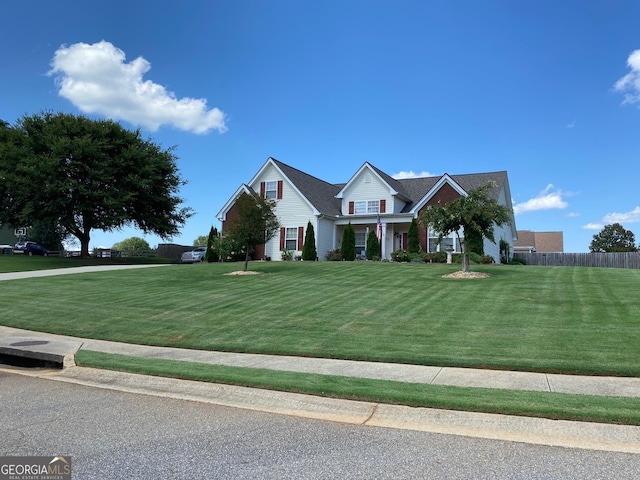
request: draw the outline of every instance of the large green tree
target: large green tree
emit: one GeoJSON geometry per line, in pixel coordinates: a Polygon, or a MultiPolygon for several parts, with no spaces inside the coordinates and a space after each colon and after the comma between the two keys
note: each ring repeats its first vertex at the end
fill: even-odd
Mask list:
{"type": "Polygon", "coordinates": [[[276,235],[280,227],[280,223],[273,211],[275,204],[272,200],[266,199],[261,197],[257,194],[242,193],[236,200],[234,207],[236,216],[230,220],[228,225],[224,233],[232,243],[236,243],[244,249],[245,257],[243,270],[247,272],[249,259],[255,245],[265,244],[276,235]]]}
{"type": "Polygon", "coordinates": [[[121,241],[116,243],[112,245],[112,250],[123,251],[148,251],[152,249],[149,244],[144,238],[134,236],[121,241]]]}
{"type": "Polygon", "coordinates": [[[508,207],[500,204],[488,195],[489,190],[495,187],[495,183],[491,182],[474,190],[470,190],[466,196],[461,196],[443,205],[436,205],[428,206],[421,214],[421,222],[426,227],[431,227],[438,235],[440,241],[454,231],[457,236],[461,246],[463,258],[462,265],[462,271],[469,272],[469,257],[466,245],[466,239],[476,236],[485,237],[495,243],[494,226],[499,226],[510,223],[511,213],[508,207]]]}
{"type": "Polygon", "coordinates": [[[626,230],[620,223],[615,223],[611,225],[606,225],[599,233],[594,235],[589,248],[591,252],[636,252],[638,249],[635,244],[635,235],[630,230],[626,230]]]}
{"type": "Polygon", "coordinates": [[[178,172],[173,148],[165,149],[150,140],[143,140],[139,131],[129,131],[116,122],[109,120],[93,120],[86,117],[60,113],[44,112],[39,114],[21,117],[14,126],[0,125],[0,221],[18,225],[28,225],[40,222],[53,222],[61,228],[66,236],[75,236],[80,243],[82,256],[88,256],[92,229],[111,231],[127,226],[136,226],[145,233],[154,233],[165,239],[172,237],[192,214],[191,209],[180,207],[183,202],[178,195],[180,187],[185,184],[178,172]]]}

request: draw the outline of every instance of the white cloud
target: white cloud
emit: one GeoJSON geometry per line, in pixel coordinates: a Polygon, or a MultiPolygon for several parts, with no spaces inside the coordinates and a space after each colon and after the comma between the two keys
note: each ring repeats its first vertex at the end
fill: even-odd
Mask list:
{"type": "Polygon", "coordinates": [[[624,223],[635,223],[640,222],[640,206],[636,206],[635,209],[629,212],[621,213],[609,213],[603,218],[603,222],[608,224],[617,223],[623,224],[624,223]]]}
{"type": "Polygon", "coordinates": [[[570,212],[566,214],[567,219],[568,218],[572,218],[579,217],[580,215],[580,213],[576,212],[570,212]]]}
{"type": "Polygon", "coordinates": [[[105,40],[94,44],[78,43],[69,46],[63,45],[56,51],[52,60],[49,75],[54,75],[60,96],[64,97],[85,113],[96,114],[142,126],[154,132],[162,125],[169,125],[181,130],[202,134],[214,129],[222,133],[227,130],[224,113],[217,108],[207,109],[207,100],[184,97],[179,99],[163,86],[142,78],[150,70],[151,65],[145,58],[139,57],[128,63],[125,62],[125,53],[105,40]]]}
{"type": "Polygon", "coordinates": [[[627,66],[632,70],[617,81],[614,85],[614,90],[620,92],[626,92],[624,97],[623,104],[630,103],[636,103],[640,101],[640,50],[634,50],[629,56],[627,60],[627,66]]]}
{"type": "Polygon", "coordinates": [[[618,223],[622,225],[630,223],[636,223],[640,222],[640,206],[636,206],[634,209],[628,212],[620,213],[609,213],[603,217],[601,221],[597,223],[590,223],[583,226],[582,229],[598,230],[602,229],[606,225],[610,225],[616,223],[618,223]]]}
{"type": "Polygon", "coordinates": [[[583,225],[583,227],[581,228],[588,230],[601,230],[604,226],[603,224],[599,223],[588,223],[590,224],[583,225]]]}
{"type": "Polygon", "coordinates": [[[568,129],[574,128],[576,123],[575,120],[566,125],[566,128],[570,128],[568,129]]]}
{"type": "Polygon", "coordinates": [[[414,171],[410,170],[408,171],[401,171],[398,173],[392,175],[392,178],[397,179],[406,179],[413,178],[430,177],[435,176],[435,175],[426,171],[423,171],[419,173],[415,173],[414,171]]]}
{"type": "Polygon", "coordinates": [[[519,203],[513,206],[514,213],[517,214],[540,210],[557,209],[564,209],[569,205],[562,197],[565,193],[559,190],[554,190],[554,185],[550,184],[540,193],[536,197],[521,203],[519,203]]]}

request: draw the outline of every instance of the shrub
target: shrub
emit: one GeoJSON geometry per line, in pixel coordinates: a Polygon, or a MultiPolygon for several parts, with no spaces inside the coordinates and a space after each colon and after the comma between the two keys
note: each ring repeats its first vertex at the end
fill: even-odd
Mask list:
{"type": "Polygon", "coordinates": [[[482,263],[482,256],[477,253],[473,252],[472,251],[469,255],[469,259],[470,263],[475,264],[477,264],[482,263]]]}
{"type": "Polygon", "coordinates": [[[488,255],[483,255],[482,257],[481,255],[480,262],[482,264],[492,264],[494,263],[494,259],[492,256],[488,255]]]}
{"type": "Polygon", "coordinates": [[[304,243],[302,251],[302,260],[309,261],[315,261],[317,258],[317,252],[315,244],[315,237],[314,228],[311,222],[309,220],[307,227],[304,243]]]}
{"type": "Polygon", "coordinates": [[[207,240],[207,249],[205,255],[205,260],[210,263],[214,262],[218,262],[220,258],[220,251],[219,244],[220,240],[219,235],[217,228],[212,226],[209,233],[207,240]]]}
{"type": "Polygon", "coordinates": [[[409,254],[404,250],[400,249],[398,249],[391,252],[390,256],[393,261],[398,262],[409,262],[410,260],[409,254]]]}
{"type": "Polygon", "coordinates": [[[289,261],[293,260],[293,256],[294,252],[291,250],[284,248],[281,252],[281,259],[284,261],[289,261]]]}
{"type": "Polygon", "coordinates": [[[421,249],[420,242],[418,225],[417,220],[413,218],[410,225],[408,232],[408,251],[413,254],[419,253],[421,249]]]}
{"type": "Polygon", "coordinates": [[[426,257],[425,261],[429,263],[446,263],[447,257],[447,256],[446,252],[430,252],[425,254],[427,256],[426,257]]]}
{"type": "Polygon", "coordinates": [[[522,258],[516,257],[512,257],[509,262],[510,265],[526,265],[526,260],[522,258]]]}
{"type": "Polygon", "coordinates": [[[223,261],[228,262],[244,261],[245,257],[245,247],[238,242],[229,237],[223,237],[220,242],[220,257],[223,261]]]}
{"type": "Polygon", "coordinates": [[[342,255],[340,249],[336,249],[328,252],[325,257],[327,261],[341,261],[342,259],[342,255]]]}
{"type": "Polygon", "coordinates": [[[425,263],[424,258],[419,254],[410,254],[409,258],[411,263],[425,263]]]}
{"type": "Polygon", "coordinates": [[[342,253],[342,259],[348,261],[354,261],[356,257],[355,244],[355,232],[350,222],[344,229],[341,247],[342,253]]]}
{"type": "Polygon", "coordinates": [[[380,257],[380,245],[375,231],[371,230],[368,235],[366,245],[366,257],[368,260],[372,260],[376,257],[380,257]]]}

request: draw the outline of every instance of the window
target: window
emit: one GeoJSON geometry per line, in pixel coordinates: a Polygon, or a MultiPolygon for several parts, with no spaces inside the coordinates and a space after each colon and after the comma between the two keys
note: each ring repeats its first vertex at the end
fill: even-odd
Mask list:
{"type": "Polygon", "coordinates": [[[366,240],[366,233],[364,232],[355,232],[355,246],[356,254],[360,255],[364,254],[365,250],[366,240]]]}
{"type": "Polygon", "coordinates": [[[289,250],[297,250],[298,228],[294,227],[295,228],[286,228],[285,248],[289,250]]]}
{"type": "Polygon", "coordinates": [[[265,191],[265,198],[270,199],[276,199],[277,197],[277,182],[275,181],[268,181],[266,182],[265,191]]]}
{"type": "Polygon", "coordinates": [[[363,201],[358,201],[356,202],[355,203],[355,208],[354,213],[357,214],[366,214],[367,212],[367,202],[363,201]]]}
{"type": "Polygon", "coordinates": [[[460,252],[461,248],[460,243],[457,238],[451,237],[444,237],[438,246],[438,239],[435,232],[429,231],[428,246],[428,252],[434,252],[439,251],[444,252],[448,249],[453,249],[454,252],[460,252]]]}
{"type": "Polygon", "coordinates": [[[350,213],[358,215],[371,214],[375,214],[380,213],[380,200],[371,200],[369,201],[362,201],[350,202],[350,213]],[[351,212],[351,203],[353,203],[353,212],[351,212]]]}

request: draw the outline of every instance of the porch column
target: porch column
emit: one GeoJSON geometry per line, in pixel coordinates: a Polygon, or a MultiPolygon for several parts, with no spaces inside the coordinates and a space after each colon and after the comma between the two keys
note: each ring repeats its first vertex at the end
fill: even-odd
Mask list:
{"type": "Polygon", "coordinates": [[[382,222],[381,227],[381,259],[387,258],[386,257],[386,252],[387,248],[386,243],[387,224],[382,222]]]}

